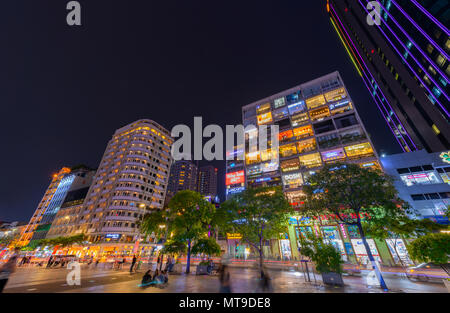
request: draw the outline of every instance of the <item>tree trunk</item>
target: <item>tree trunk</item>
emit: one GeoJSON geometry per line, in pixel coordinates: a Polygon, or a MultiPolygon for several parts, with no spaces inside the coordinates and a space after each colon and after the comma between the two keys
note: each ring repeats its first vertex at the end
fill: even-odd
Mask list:
{"type": "Polygon", "coordinates": [[[190,264],[191,248],[191,241],[189,238],[188,242],[187,257],[186,274],[189,274],[190,272],[190,264]]]}
{"type": "Polygon", "coordinates": [[[259,263],[261,274],[261,279],[263,275],[263,273],[262,275],[263,265],[263,255],[262,242],[262,238],[260,238],[259,249],[259,263]]]}
{"type": "Polygon", "coordinates": [[[370,247],[367,242],[362,226],[360,221],[358,219],[357,226],[358,228],[364,245],[369,259],[380,283],[381,288],[387,292],[388,288],[383,278],[380,270],[379,269],[371,252],[370,247]]]}

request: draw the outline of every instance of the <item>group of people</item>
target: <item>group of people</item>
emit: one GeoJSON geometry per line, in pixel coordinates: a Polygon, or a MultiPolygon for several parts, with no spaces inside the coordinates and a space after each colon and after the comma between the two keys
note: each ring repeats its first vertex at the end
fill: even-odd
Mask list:
{"type": "Polygon", "coordinates": [[[163,285],[168,283],[168,272],[167,270],[159,271],[157,268],[152,276],[152,271],[150,268],[144,275],[142,279],[141,286],[144,287],[152,285],[163,285]]]}

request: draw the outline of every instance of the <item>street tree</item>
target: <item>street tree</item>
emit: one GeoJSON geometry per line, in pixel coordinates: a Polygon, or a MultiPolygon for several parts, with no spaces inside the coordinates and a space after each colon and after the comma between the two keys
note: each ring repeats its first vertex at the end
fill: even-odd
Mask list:
{"type": "MultiPolygon", "coordinates": [[[[363,228],[366,235],[381,240],[385,240],[389,242],[393,248],[398,260],[403,268],[406,267],[398,251],[398,245],[399,239],[411,239],[426,235],[426,234],[441,230],[446,227],[427,219],[419,219],[409,210],[394,210],[390,211],[378,210],[377,218],[375,218],[368,222],[363,221],[363,228]]],[[[404,205],[405,209],[409,205],[405,203],[404,205]]]]}
{"type": "Polygon", "coordinates": [[[386,291],[387,287],[370,249],[362,224],[362,220],[370,224],[377,219],[379,215],[396,215],[392,212],[408,209],[402,207],[403,202],[397,197],[397,192],[390,177],[378,169],[364,168],[356,164],[346,163],[335,163],[326,165],[308,178],[303,189],[305,196],[305,213],[309,215],[316,216],[323,214],[330,214],[335,217],[343,224],[357,226],[364,246],[372,266],[376,273],[381,286],[386,291]]]}
{"type": "Polygon", "coordinates": [[[450,258],[450,233],[430,233],[415,240],[409,244],[407,248],[410,255],[413,259],[419,262],[424,263],[428,263],[430,262],[438,265],[450,276],[449,264],[450,258]]]}
{"type": "Polygon", "coordinates": [[[206,238],[198,239],[195,243],[192,248],[192,254],[205,254],[209,257],[213,256],[217,256],[221,254],[221,248],[220,246],[213,237],[208,237],[210,238],[206,238]]]}
{"type": "Polygon", "coordinates": [[[221,227],[224,231],[241,234],[242,241],[248,244],[258,252],[260,269],[263,265],[263,246],[265,241],[275,238],[278,238],[280,234],[286,233],[289,218],[293,211],[291,206],[280,187],[261,187],[257,188],[250,188],[240,193],[235,195],[221,205],[222,215],[221,227]]]}
{"type": "Polygon", "coordinates": [[[183,241],[187,243],[187,260],[186,273],[190,273],[190,267],[191,249],[194,241],[207,237],[213,221],[216,210],[215,206],[204,198],[200,193],[188,190],[184,190],[177,193],[169,202],[169,218],[171,225],[171,230],[173,234],[172,238],[177,241],[183,241]]]}

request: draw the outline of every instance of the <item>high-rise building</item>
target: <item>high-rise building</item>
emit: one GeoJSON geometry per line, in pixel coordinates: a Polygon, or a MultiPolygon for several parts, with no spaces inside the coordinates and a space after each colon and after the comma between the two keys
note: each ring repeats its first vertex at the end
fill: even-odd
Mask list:
{"type": "Polygon", "coordinates": [[[407,153],[403,153],[384,156],[380,159],[386,173],[394,178],[394,184],[399,193],[399,197],[410,204],[417,216],[424,218],[428,218],[436,222],[444,224],[450,224],[449,219],[444,216],[450,204],[450,152],[444,153],[428,153],[424,150],[407,153]]]}
{"type": "Polygon", "coordinates": [[[168,190],[166,198],[166,202],[167,204],[170,200],[178,191],[187,190],[197,191],[198,168],[193,162],[186,160],[180,160],[173,163],[170,169],[170,176],[168,186],[168,190]]]}
{"type": "MultiPolygon", "coordinates": [[[[245,147],[235,147],[235,151],[227,151],[228,158],[245,155],[245,161],[227,160],[227,174],[226,179],[227,195],[240,192],[244,189],[262,186],[281,186],[292,206],[299,212],[290,218],[287,232],[264,243],[263,252],[266,256],[277,257],[285,259],[299,259],[300,239],[308,233],[320,234],[339,250],[344,261],[367,263],[368,258],[360,236],[356,227],[344,225],[338,222],[334,216],[319,216],[315,219],[301,216],[302,202],[304,195],[302,189],[305,181],[325,164],[330,164],[340,161],[358,164],[362,167],[381,168],[377,154],[360,118],[353,102],[338,72],[334,72],[314,80],[245,106],[242,109],[244,126],[279,125],[279,146],[275,146],[267,139],[268,148],[262,151],[248,146],[254,136],[260,137],[257,129],[248,128],[245,133],[245,147]]],[[[369,239],[369,244],[376,260],[385,264],[399,263],[386,240],[369,239]]],[[[246,257],[252,248],[240,241],[239,234],[227,234],[228,252],[235,257],[246,257]]],[[[408,259],[406,254],[401,258],[408,259]]],[[[268,133],[268,139],[273,136],[268,133]]]]}
{"type": "MultiPolygon", "coordinates": [[[[73,190],[68,192],[61,207],[57,213],[49,230],[45,238],[66,237],[76,235],[77,226],[77,222],[78,218],[83,211],[83,206],[85,198],[89,190],[90,186],[91,185],[73,190]]],[[[92,173],[95,174],[95,171],[92,173]]],[[[92,183],[92,176],[91,181],[92,183]]]]}
{"type": "Polygon", "coordinates": [[[64,167],[60,171],[52,176],[52,180],[43,197],[39,203],[37,208],[31,218],[28,224],[23,231],[20,238],[19,243],[20,246],[24,246],[28,245],[41,221],[45,212],[52,202],[54,197],[58,190],[58,188],[64,178],[71,172],[70,168],[64,167]]]}
{"type": "Polygon", "coordinates": [[[31,241],[36,240],[40,240],[46,238],[49,231],[54,221],[54,220],[66,199],[68,194],[78,191],[78,190],[88,188],[92,181],[95,171],[83,166],[77,168],[73,168],[67,173],[64,176],[61,180],[56,190],[44,212],[31,238],[31,241]]]}
{"type": "Polygon", "coordinates": [[[76,233],[84,233],[92,243],[91,250],[100,254],[115,251],[120,251],[130,254],[133,247],[129,245],[141,239],[137,222],[146,214],[163,207],[167,186],[170,166],[172,161],[170,151],[173,141],[168,130],[152,120],[139,120],[117,130],[108,144],[92,184],[84,201],[83,210],[75,223],[77,227],[76,233]]]}
{"type": "MultiPolygon", "coordinates": [[[[279,151],[271,151],[270,147],[265,151],[247,151],[249,146],[246,142],[245,179],[247,187],[282,185],[291,203],[298,205],[302,196],[301,188],[305,179],[326,163],[332,163],[338,161],[346,161],[360,164],[365,167],[380,167],[376,152],[356,110],[355,106],[338,72],[335,72],[243,107],[243,125],[270,125],[275,124],[279,126],[279,151]]],[[[228,177],[227,185],[241,182],[244,173],[235,172],[228,177]]],[[[258,136],[258,129],[246,133],[247,142],[253,136],[258,136]]]]}
{"type": "Polygon", "coordinates": [[[449,61],[450,43],[450,33],[448,29],[450,14],[450,8],[447,1],[386,0],[376,1],[381,9],[367,9],[369,0],[326,0],[332,26],[336,31],[358,72],[399,144],[405,152],[425,149],[429,152],[438,152],[450,149],[450,134],[449,117],[450,65],[449,61]],[[375,17],[375,23],[370,16],[375,17]]]}
{"type": "Polygon", "coordinates": [[[211,165],[207,165],[209,166],[204,166],[199,168],[198,173],[198,180],[197,189],[200,194],[206,196],[210,196],[213,198],[215,198],[217,194],[217,168],[211,165]]]}

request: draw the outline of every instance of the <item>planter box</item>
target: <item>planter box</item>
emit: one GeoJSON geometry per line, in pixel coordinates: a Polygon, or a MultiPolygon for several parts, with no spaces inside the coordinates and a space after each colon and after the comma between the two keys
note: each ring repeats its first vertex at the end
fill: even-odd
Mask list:
{"type": "Polygon", "coordinates": [[[198,265],[196,269],[196,275],[208,275],[208,270],[207,272],[208,266],[206,265],[198,265]]]}
{"type": "Polygon", "coordinates": [[[183,267],[181,263],[178,263],[174,265],[171,272],[169,273],[172,274],[181,274],[183,269],[183,267]]]}
{"type": "Polygon", "coordinates": [[[324,284],[340,286],[344,286],[344,284],[343,279],[341,274],[331,272],[329,273],[322,273],[322,279],[324,284]]]}

